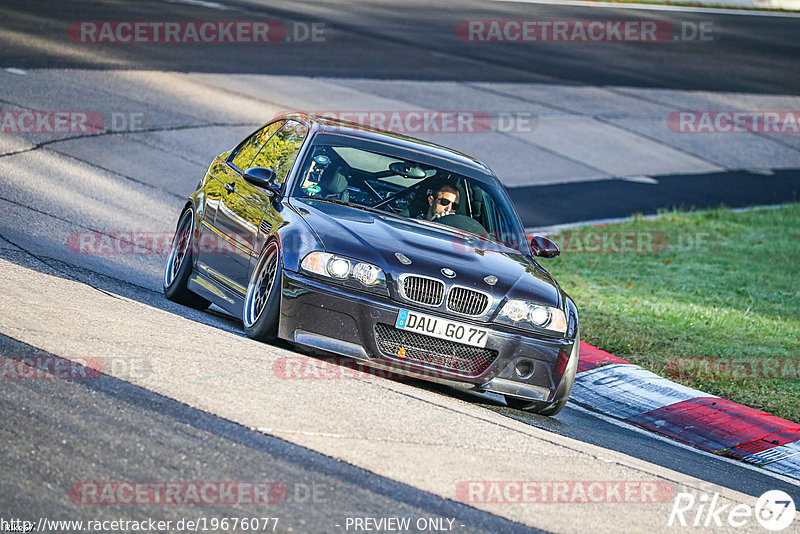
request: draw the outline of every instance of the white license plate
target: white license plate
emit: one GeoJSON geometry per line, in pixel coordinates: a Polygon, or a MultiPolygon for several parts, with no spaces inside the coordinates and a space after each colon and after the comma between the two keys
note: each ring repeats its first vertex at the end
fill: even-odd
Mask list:
{"type": "Polygon", "coordinates": [[[487,342],[489,330],[487,329],[428,315],[405,309],[401,309],[396,320],[396,328],[415,332],[432,337],[441,338],[467,345],[484,348],[487,342]]]}

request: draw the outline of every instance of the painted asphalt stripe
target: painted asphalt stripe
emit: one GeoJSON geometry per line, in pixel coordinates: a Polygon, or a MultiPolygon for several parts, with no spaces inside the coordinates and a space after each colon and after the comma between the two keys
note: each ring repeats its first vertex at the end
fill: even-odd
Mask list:
{"type": "Polygon", "coordinates": [[[744,469],[763,474],[792,485],[800,487],[800,482],[797,478],[786,476],[778,472],[770,472],[764,473],[763,468],[723,456],[717,455],[654,433],[650,431],[623,421],[586,408],[574,403],[570,403],[567,408],[573,410],[586,414],[623,429],[643,435],[648,437],[694,453],[708,457],[712,457],[720,461],[734,465],[744,469]]]}
{"type": "Polygon", "coordinates": [[[785,445],[779,446],[761,453],[769,462],[761,465],[764,469],[787,476],[800,479],[800,442],[796,442],[785,445]],[[777,456],[774,460],[770,458],[777,456]]]}
{"type": "Polygon", "coordinates": [[[757,465],[771,472],[800,479],[800,430],[788,430],[769,435],[761,439],[738,446],[722,452],[726,456],[757,465]]]}
{"type": "Polygon", "coordinates": [[[742,459],[751,463],[764,466],[778,462],[782,462],[794,457],[800,453],[800,442],[794,442],[785,445],[773,447],[744,457],[742,459]]]}
{"type": "Polygon", "coordinates": [[[728,461],[737,461],[755,465],[778,476],[800,479],[800,425],[745,406],[686,387],[654,374],[587,343],[581,341],[581,355],[572,395],[574,400],[588,405],[617,419],[621,425],[634,425],[685,446],[689,446],[728,461]]]}
{"type": "Polygon", "coordinates": [[[725,455],[734,458],[742,459],[748,462],[747,458],[753,458],[753,463],[766,463],[766,460],[759,460],[760,453],[767,450],[798,441],[800,441],[800,431],[796,430],[790,430],[771,434],[760,439],[738,445],[725,451],[725,455]]]}
{"type": "Polygon", "coordinates": [[[763,440],[769,436],[782,431],[800,430],[800,426],[787,420],[720,398],[695,398],[676,404],[666,406],[632,417],[628,421],[648,429],[709,451],[725,454],[725,450],[758,440],[763,440]]]}
{"type": "Polygon", "coordinates": [[[629,362],[591,345],[581,340],[580,345],[580,357],[577,372],[579,373],[593,369],[604,365],[613,364],[631,364],[629,362]]]}
{"type": "Polygon", "coordinates": [[[577,375],[573,389],[573,397],[578,401],[592,406],[596,409],[615,417],[626,419],[669,405],[689,400],[698,397],[714,397],[712,396],[676,383],[632,364],[612,364],[585,371],[577,375]]]}

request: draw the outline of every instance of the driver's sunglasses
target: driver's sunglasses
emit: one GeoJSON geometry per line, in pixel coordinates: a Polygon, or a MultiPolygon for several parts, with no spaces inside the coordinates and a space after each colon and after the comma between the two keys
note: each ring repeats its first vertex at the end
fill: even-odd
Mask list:
{"type": "Polygon", "coordinates": [[[451,202],[453,206],[452,208],[454,211],[457,210],[459,205],[458,202],[454,202],[449,199],[442,197],[440,197],[437,199],[440,205],[445,207],[451,204],[451,202]]]}

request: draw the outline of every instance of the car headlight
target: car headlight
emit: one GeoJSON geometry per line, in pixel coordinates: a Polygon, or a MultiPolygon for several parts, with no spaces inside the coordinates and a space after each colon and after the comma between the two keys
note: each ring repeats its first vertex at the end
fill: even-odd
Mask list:
{"type": "Polygon", "coordinates": [[[539,329],[561,334],[566,334],[567,324],[565,315],[561,309],[546,306],[522,300],[510,300],[505,303],[495,321],[518,327],[532,330],[539,329]]]}
{"type": "Polygon", "coordinates": [[[355,281],[367,288],[373,288],[385,291],[386,287],[386,278],[384,272],[378,267],[369,263],[325,252],[317,251],[308,254],[301,262],[301,268],[306,271],[317,275],[342,281],[355,281]]]}
{"type": "Polygon", "coordinates": [[[352,269],[352,277],[367,286],[372,286],[379,283],[383,277],[383,273],[381,269],[373,265],[359,261],[352,269]]]}

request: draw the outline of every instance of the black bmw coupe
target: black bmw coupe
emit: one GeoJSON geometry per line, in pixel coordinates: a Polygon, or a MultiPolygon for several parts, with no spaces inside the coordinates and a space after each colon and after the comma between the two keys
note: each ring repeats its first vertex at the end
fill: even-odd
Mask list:
{"type": "Polygon", "coordinates": [[[169,299],[201,310],[213,303],[242,319],[247,336],[264,341],[281,338],[302,346],[355,359],[372,367],[462,388],[503,394],[509,406],[555,416],[568,401],[578,363],[579,339],[577,306],[534,257],[555,257],[560,249],[547,238],[536,236],[529,240],[506,192],[492,171],[478,160],[431,143],[351,123],[303,114],[287,114],[275,119],[214,160],[182,210],[164,271],[164,293],[169,299]]]}

